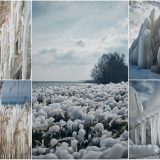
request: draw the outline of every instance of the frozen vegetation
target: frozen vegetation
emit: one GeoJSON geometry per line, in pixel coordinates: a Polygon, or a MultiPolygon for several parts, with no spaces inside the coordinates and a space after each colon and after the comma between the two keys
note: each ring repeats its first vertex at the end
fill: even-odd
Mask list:
{"type": "Polygon", "coordinates": [[[30,159],[31,157],[31,110],[30,105],[26,104],[24,105],[0,105],[0,159],[30,159]]]}
{"type": "Polygon", "coordinates": [[[32,119],[33,123],[32,128],[32,154],[34,159],[107,159],[128,158],[128,83],[120,82],[122,83],[115,84],[111,83],[106,85],[86,84],[80,85],[61,85],[57,86],[53,85],[49,85],[44,87],[40,86],[34,89],[32,95],[32,119]]]}
{"type": "Polygon", "coordinates": [[[3,79],[30,79],[31,75],[31,2],[29,1],[0,1],[0,54],[0,77],[3,79]]]}

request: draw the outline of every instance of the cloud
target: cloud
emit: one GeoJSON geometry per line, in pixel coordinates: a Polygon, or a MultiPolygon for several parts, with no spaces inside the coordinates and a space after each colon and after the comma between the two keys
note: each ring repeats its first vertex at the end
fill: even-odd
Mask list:
{"type": "Polygon", "coordinates": [[[72,50],[64,51],[53,48],[49,48],[51,49],[44,49],[40,50],[37,54],[33,55],[33,61],[34,65],[38,65],[39,66],[43,65],[43,67],[51,67],[59,65],[64,65],[62,66],[71,65],[78,65],[76,66],[83,65],[89,65],[93,62],[95,63],[97,61],[97,57],[99,57],[99,54],[95,52],[96,53],[89,54],[85,56],[80,55],[83,54],[79,52],[79,54],[75,53],[78,51],[72,50]],[[54,51],[56,52],[52,52],[52,50],[54,51]],[[40,55],[42,56],[39,56],[40,55]]]}
{"type": "Polygon", "coordinates": [[[33,46],[33,56],[32,60],[33,76],[33,80],[36,79],[42,80],[48,78],[48,80],[68,79],[72,80],[83,79],[90,79],[90,75],[89,70],[95,65],[102,54],[115,51],[119,53],[123,53],[128,57],[128,21],[126,20],[128,17],[128,2],[109,2],[105,1],[97,2],[99,1],[91,2],[69,2],[44,2],[34,1],[33,4],[33,46]],[[45,73],[45,77],[41,75],[45,73]],[[40,68],[40,72],[39,73],[38,68],[40,68]],[[79,71],[79,77],[77,76],[79,71]]]}
{"type": "Polygon", "coordinates": [[[40,56],[42,53],[42,55],[45,54],[52,54],[56,53],[57,50],[54,48],[50,48],[52,49],[44,49],[39,51],[40,56]]]}
{"type": "Polygon", "coordinates": [[[76,43],[76,45],[83,48],[84,46],[85,48],[85,44],[82,40],[78,40],[76,43]]]}

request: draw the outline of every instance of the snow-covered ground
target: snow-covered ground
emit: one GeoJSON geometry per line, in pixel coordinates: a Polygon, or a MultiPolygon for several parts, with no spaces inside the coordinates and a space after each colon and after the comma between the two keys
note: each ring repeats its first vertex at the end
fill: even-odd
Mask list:
{"type": "Polygon", "coordinates": [[[129,79],[160,79],[160,74],[159,74],[152,72],[148,69],[143,69],[139,70],[137,65],[129,65],[129,79]]]}
{"type": "Polygon", "coordinates": [[[46,158],[51,159],[55,158],[60,159],[105,159],[128,158],[128,87],[128,83],[124,83],[124,82],[116,84],[111,83],[106,85],[86,84],[74,85],[54,85],[49,82],[48,85],[42,85],[34,87],[37,84],[33,83],[33,87],[34,89],[32,94],[33,98],[32,104],[33,106],[32,110],[33,122],[33,132],[32,143],[33,147],[32,152],[33,158],[42,159],[46,158]]]}
{"type": "MultiPolygon", "coordinates": [[[[160,2],[156,1],[130,1],[129,10],[129,48],[133,42],[138,36],[139,31],[141,26],[144,21],[144,19],[150,15],[152,9],[155,8],[156,12],[154,13],[158,14],[156,16],[160,15],[160,2]]],[[[131,65],[129,67],[129,78],[132,79],[160,79],[160,74],[154,73],[153,73],[149,70],[143,70],[145,69],[139,70],[137,66],[131,65]]]]}

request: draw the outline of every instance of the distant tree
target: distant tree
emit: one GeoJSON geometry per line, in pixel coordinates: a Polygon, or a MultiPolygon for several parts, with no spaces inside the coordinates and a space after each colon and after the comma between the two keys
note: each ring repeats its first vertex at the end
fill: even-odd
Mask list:
{"type": "Polygon", "coordinates": [[[99,60],[97,65],[95,65],[91,72],[91,76],[93,80],[97,83],[103,83],[101,84],[111,83],[109,82],[117,83],[123,81],[128,81],[128,68],[125,64],[125,62],[124,58],[125,58],[124,54],[121,55],[116,52],[113,53],[103,54],[99,60]]]}

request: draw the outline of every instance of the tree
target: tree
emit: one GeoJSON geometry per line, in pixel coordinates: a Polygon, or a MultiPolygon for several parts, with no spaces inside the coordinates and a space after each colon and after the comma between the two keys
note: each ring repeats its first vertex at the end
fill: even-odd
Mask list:
{"type": "Polygon", "coordinates": [[[94,81],[94,82],[99,83],[105,84],[110,82],[117,83],[123,81],[128,81],[128,68],[125,64],[124,59],[125,58],[124,54],[121,55],[116,52],[113,53],[103,54],[99,60],[97,65],[95,65],[91,72],[91,76],[94,81]]]}

